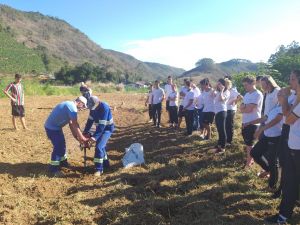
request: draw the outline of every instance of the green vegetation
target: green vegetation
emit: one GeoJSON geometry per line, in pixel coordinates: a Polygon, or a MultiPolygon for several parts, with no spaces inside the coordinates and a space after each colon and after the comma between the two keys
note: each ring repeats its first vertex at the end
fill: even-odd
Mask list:
{"type": "Polygon", "coordinates": [[[22,44],[15,41],[7,31],[2,28],[0,31],[0,41],[1,45],[0,52],[0,64],[1,72],[16,73],[14,72],[27,73],[33,73],[46,71],[44,64],[41,58],[38,53],[34,50],[28,48],[22,44]]]}
{"type": "MultiPolygon", "coordinates": [[[[36,95],[37,96],[43,96],[54,95],[58,96],[63,95],[78,95],[79,93],[79,87],[77,86],[70,87],[66,86],[64,87],[52,86],[48,84],[40,84],[39,80],[31,79],[24,79],[23,78],[22,83],[24,87],[26,97],[27,96],[32,96],[36,95]]],[[[0,81],[0,87],[1,91],[0,93],[0,97],[4,97],[5,96],[3,92],[2,91],[8,84],[14,80],[13,78],[2,78],[0,81]]]]}

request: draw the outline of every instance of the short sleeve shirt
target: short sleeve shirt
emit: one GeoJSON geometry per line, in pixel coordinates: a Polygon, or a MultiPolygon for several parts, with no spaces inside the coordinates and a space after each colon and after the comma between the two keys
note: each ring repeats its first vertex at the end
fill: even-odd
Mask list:
{"type": "Polygon", "coordinates": [[[249,92],[245,94],[243,102],[245,105],[254,104],[255,106],[255,107],[252,112],[248,113],[242,113],[242,123],[246,123],[250,122],[259,118],[261,118],[261,114],[263,98],[263,94],[258,90],[254,90],[253,92],[249,93],[249,92]]]}
{"type": "Polygon", "coordinates": [[[294,122],[295,123],[290,125],[290,130],[289,134],[288,145],[290,149],[299,150],[300,150],[300,103],[298,103],[296,107],[295,107],[292,112],[298,119],[294,122]]]}
{"type": "Polygon", "coordinates": [[[74,101],[66,101],[57,105],[53,110],[46,121],[44,127],[51,130],[61,130],[65,125],[69,123],[69,121],[77,118],[77,108],[74,101]]]}
{"type": "MultiPolygon", "coordinates": [[[[194,95],[193,91],[191,89],[190,92],[189,90],[185,96],[184,100],[183,101],[183,107],[185,107],[189,104],[190,100],[193,100],[194,101],[194,95]]],[[[193,103],[187,108],[185,109],[187,110],[194,110],[194,102],[193,103]]]]}

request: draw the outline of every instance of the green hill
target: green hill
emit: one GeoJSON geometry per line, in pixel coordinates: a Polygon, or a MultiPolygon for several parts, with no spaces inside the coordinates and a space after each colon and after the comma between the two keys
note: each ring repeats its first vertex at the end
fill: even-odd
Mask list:
{"type": "Polygon", "coordinates": [[[14,72],[31,73],[37,71],[41,72],[46,71],[45,66],[40,56],[37,51],[30,49],[14,40],[9,34],[3,31],[0,31],[0,68],[2,72],[14,72]]]}
{"type": "Polygon", "coordinates": [[[182,78],[189,77],[193,77],[193,79],[198,81],[199,80],[206,77],[210,78],[212,80],[216,80],[227,75],[231,75],[243,72],[257,72],[258,70],[258,64],[245,59],[232,59],[228,61],[219,63],[215,63],[212,59],[206,58],[202,59],[201,59],[196,63],[196,67],[190,70],[183,73],[180,77],[182,78]]]}
{"type": "MultiPolygon", "coordinates": [[[[115,51],[104,49],[89,39],[86,35],[63,20],[49,16],[45,16],[37,12],[23,12],[4,5],[0,5],[0,23],[1,29],[10,34],[11,42],[15,41],[27,48],[32,49],[34,53],[39,55],[45,67],[37,68],[28,66],[32,70],[39,72],[53,72],[58,71],[61,66],[67,63],[71,65],[77,65],[85,62],[89,62],[106,70],[114,73],[123,74],[129,74],[129,76],[136,76],[146,80],[151,80],[164,77],[168,75],[181,75],[185,70],[167,66],[158,68],[157,65],[147,64],[134,58],[134,57],[115,51]]],[[[14,64],[6,61],[11,67],[10,71],[14,72],[14,64]]],[[[0,42],[1,48],[7,49],[6,43],[0,42]]],[[[0,72],[6,72],[1,67],[0,72]]],[[[15,51],[10,54],[17,54],[15,51]]],[[[22,65],[24,62],[18,61],[22,65]]]]}

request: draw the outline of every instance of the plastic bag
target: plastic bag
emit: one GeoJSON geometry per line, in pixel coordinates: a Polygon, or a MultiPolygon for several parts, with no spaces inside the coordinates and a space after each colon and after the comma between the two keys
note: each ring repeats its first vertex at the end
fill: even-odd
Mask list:
{"type": "Polygon", "coordinates": [[[126,168],[128,168],[145,163],[144,158],[144,156],[143,145],[142,145],[139,143],[133,143],[135,144],[131,144],[130,147],[125,149],[125,154],[122,160],[123,166],[126,168]]]}

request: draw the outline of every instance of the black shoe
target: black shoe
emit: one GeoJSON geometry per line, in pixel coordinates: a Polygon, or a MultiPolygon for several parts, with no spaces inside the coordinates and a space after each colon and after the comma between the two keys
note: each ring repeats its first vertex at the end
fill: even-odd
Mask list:
{"type": "Polygon", "coordinates": [[[157,125],[157,128],[161,128],[161,125],[157,125]]]}
{"type": "Polygon", "coordinates": [[[285,224],[287,223],[287,219],[283,217],[279,214],[278,214],[265,218],[265,221],[269,223],[280,224],[285,224]]]}
{"type": "Polygon", "coordinates": [[[69,166],[69,164],[67,160],[64,160],[60,162],[60,167],[68,168],[69,166]]]}
{"type": "Polygon", "coordinates": [[[281,194],[281,189],[277,190],[271,195],[272,200],[273,199],[276,199],[280,198],[281,194]]]}

